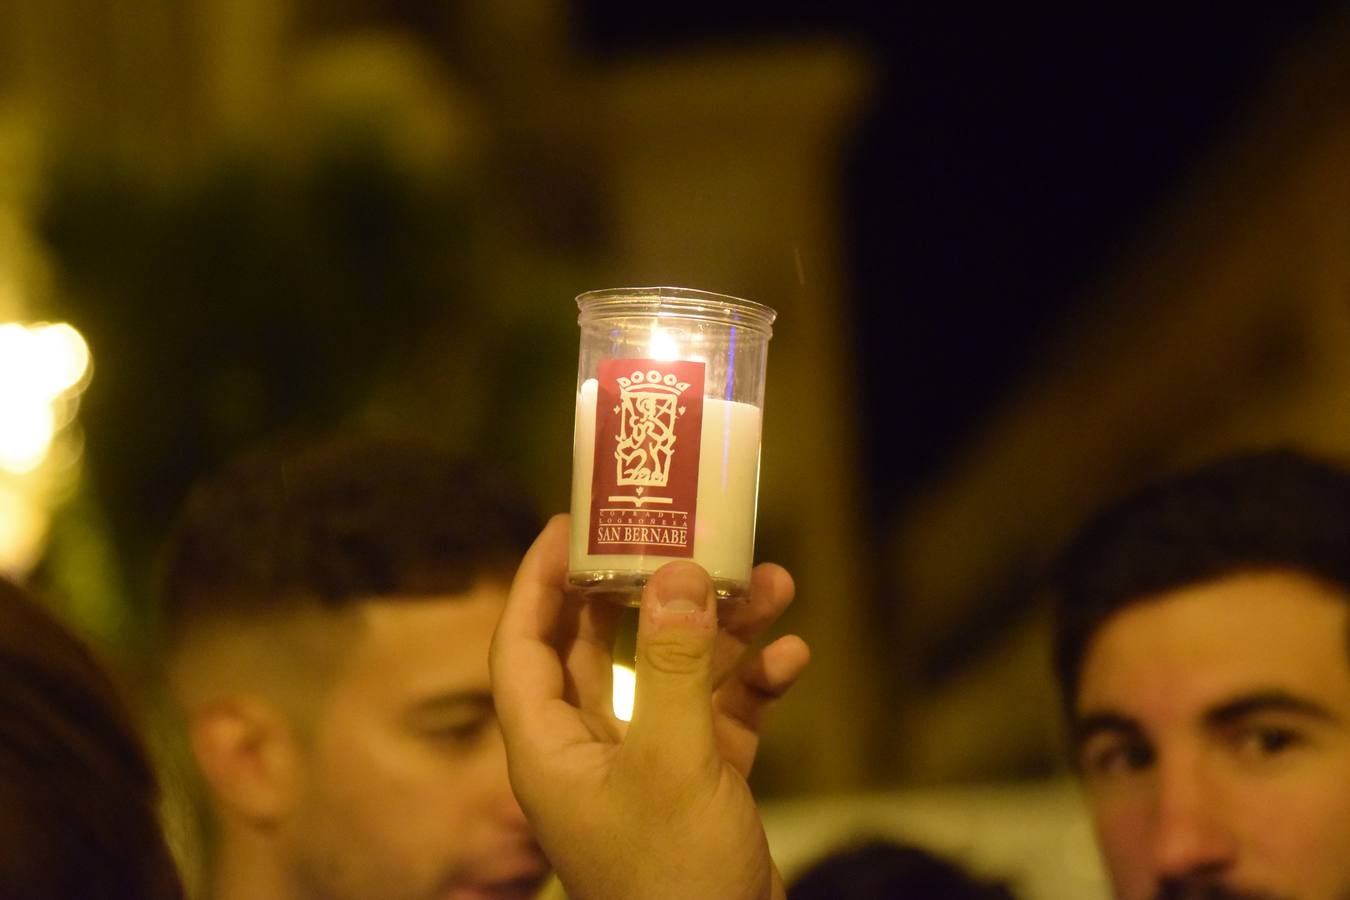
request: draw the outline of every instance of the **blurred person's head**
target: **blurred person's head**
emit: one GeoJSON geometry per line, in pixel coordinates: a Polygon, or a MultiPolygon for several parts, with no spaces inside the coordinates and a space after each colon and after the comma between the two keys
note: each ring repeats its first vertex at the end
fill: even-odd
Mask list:
{"type": "Polygon", "coordinates": [[[210,794],[217,822],[210,878],[219,897],[414,900],[526,897],[542,878],[544,862],[510,789],[490,692],[487,656],[490,639],[516,564],[538,530],[535,515],[518,490],[484,465],[454,459],[422,444],[359,437],[263,447],[229,464],[191,493],[169,544],[162,576],[171,687],[185,712],[192,751],[210,794]]]}
{"type": "Polygon", "coordinates": [[[1056,668],[1071,733],[1073,758],[1085,784],[1105,861],[1120,898],[1278,898],[1282,900],[1344,900],[1350,896],[1350,472],[1333,463],[1286,450],[1232,456],[1144,489],[1101,514],[1081,532],[1061,559],[1056,588],[1056,668]]]}
{"type": "Polygon", "coordinates": [[[157,900],[182,897],[181,887],[158,818],[158,785],[122,695],[88,650],[18,587],[0,578],[0,898],[8,900],[56,900],[136,897],[157,900]]]}
{"type": "Polygon", "coordinates": [[[1002,884],[978,879],[958,865],[918,846],[877,839],[835,851],[818,861],[794,880],[787,892],[787,900],[971,900],[1015,900],[1012,891],[1002,884]]]}

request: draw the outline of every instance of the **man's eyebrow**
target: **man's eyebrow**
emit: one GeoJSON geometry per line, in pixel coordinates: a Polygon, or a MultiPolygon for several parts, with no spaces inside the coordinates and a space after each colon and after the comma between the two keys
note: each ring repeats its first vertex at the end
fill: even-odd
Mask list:
{"type": "Polygon", "coordinates": [[[1110,711],[1102,711],[1075,717],[1071,727],[1071,739],[1074,750],[1079,750],[1089,741],[1097,735],[1105,733],[1116,733],[1131,737],[1142,737],[1144,732],[1139,723],[1134,719],[1121,713],[1110,711]]]}
{"type": "Polygon", "coordinates": [[[1342,717],[1317,701],[1300,696],[1281,689],[1271,689],[1247,693],[1223,702],[1207,710],[1204,715],[1205,723],[1211,727],[1221,727],[1230,726],[1250,715],[1265,713],[1280,713],[1296,715],[1334,724],[1342,724],[1342,717]]]}

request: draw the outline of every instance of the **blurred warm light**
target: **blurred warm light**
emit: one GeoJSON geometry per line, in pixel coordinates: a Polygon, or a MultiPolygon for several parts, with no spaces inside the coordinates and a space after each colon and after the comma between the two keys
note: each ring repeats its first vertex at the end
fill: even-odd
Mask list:
{"type": "Polygon", "coordinates": [[[613,707],[615,716],[623,721],[630,721],[632,716],[635,690],[635,671],[631,668],[615,663],[613,667],[613,707]]]}
{"type": "Polygon", "coordinates": [[[44,460],[52,443],[55,419],[50,401],[17,391],[0,390],[0,467],[16,474],[25,474],[37,468],[44,460]]]}
{"type": "Polygon", "coordinates": [[[47,516],[33,498],[24,494],[13,485],[0,480],[0,573],[16,578],[22,577],[32,566],[38,558],[46,532],[47,516]]]}
{"type": "Polygon", "coordinates": [[[89,369],[89,350],[84,338],[75,328],[65,323],[56,323],[37,327],[29,330],[34,378],[40,384],[42,389],[54,397],[76,388],[80,385],[89,369]]]}
{"type": "Polygon", "coordinates": [[[76,329],[65,323],[25,325],[11,322],[0,324],[0,468],[16,474],[26,474],[38,468],[46,458],[59,427],[69,419],[68,410],[58,408],[64,399],[77,394],[86,382],[90,367],[90,353],[86,342],[76,329]]]}

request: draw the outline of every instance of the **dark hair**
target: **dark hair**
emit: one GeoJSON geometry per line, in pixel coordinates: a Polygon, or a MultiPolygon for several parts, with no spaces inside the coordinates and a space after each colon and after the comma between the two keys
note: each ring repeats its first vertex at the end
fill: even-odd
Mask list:
{"type": "Polygon", "coordinates": [[[833,852],[796,879],[787,891],[787,900],[873,900],[877,898],[924,900],[1013,900],[1013,892],[1003,884],[979,880],[955,864],[918,847],[881,840],[873,840],[857,846],[833,852]]]}
{"type": "Polygon", "coordinates": [[[119,691],[88,650],[18,587],[0,578],[0,849],[0,899],[49,900],[135,897],[162,900],[184,896],[157,814],[158,789],[151,765],[119,691]]]}
{"type": "Polygon", "coordinates": [[[539,529],[538,517],[520,489],[486,464],[458,458],[422,442],[353,436],[271,444],[243,455],[197,487],[187,500],[163,559],[160,590],[170,635],[196,620],[222,615],[266,612],[305,602],[336,608],[364,597],[460,593],[482,576],[508,578],[539,529]]]}
{"type": "Polygon", "coordinates": [[[1056,675],[1066,708],[1072,711],[1083,658],[1090,640],[1109,617],[1129,604],[1170,591],[1245,571],[1290,570],[1318,579],[1350,595],[1350,472],[1337,464],[1286,448],[1228,456],[1179,476],[1151,485],[1100,514],[1079,533],[1059,560],[1053,584],[1056,675]]]}

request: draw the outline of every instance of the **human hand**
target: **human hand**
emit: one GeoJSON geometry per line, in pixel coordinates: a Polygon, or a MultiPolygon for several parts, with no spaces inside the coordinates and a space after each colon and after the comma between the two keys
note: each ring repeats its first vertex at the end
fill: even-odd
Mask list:
{"type": "Polygon", "coordinates": [[[810,657],[804,641],[789,635],[755,651],[753,644],[790,603],[794,587],[785,569],[769,564],[755,567],[750,600],[727,610],[719,630],[717,605],[708,575],[694,563],[670,563],[652,576],[643,595],[637,640],[636,701],[631,725],[616,719],[612,710],[612,648],[621,608],[567,597],[563,591],[568,545],[568,517],[556,516],[541,533],[519,568],[491,650],[493,690],[506,743],[512,786],[572,900],[759,900],[783,895],[782,883],[771,860],[757,809],[745,781],[754,759],[763,714],[798,678],[810,657]]]}

